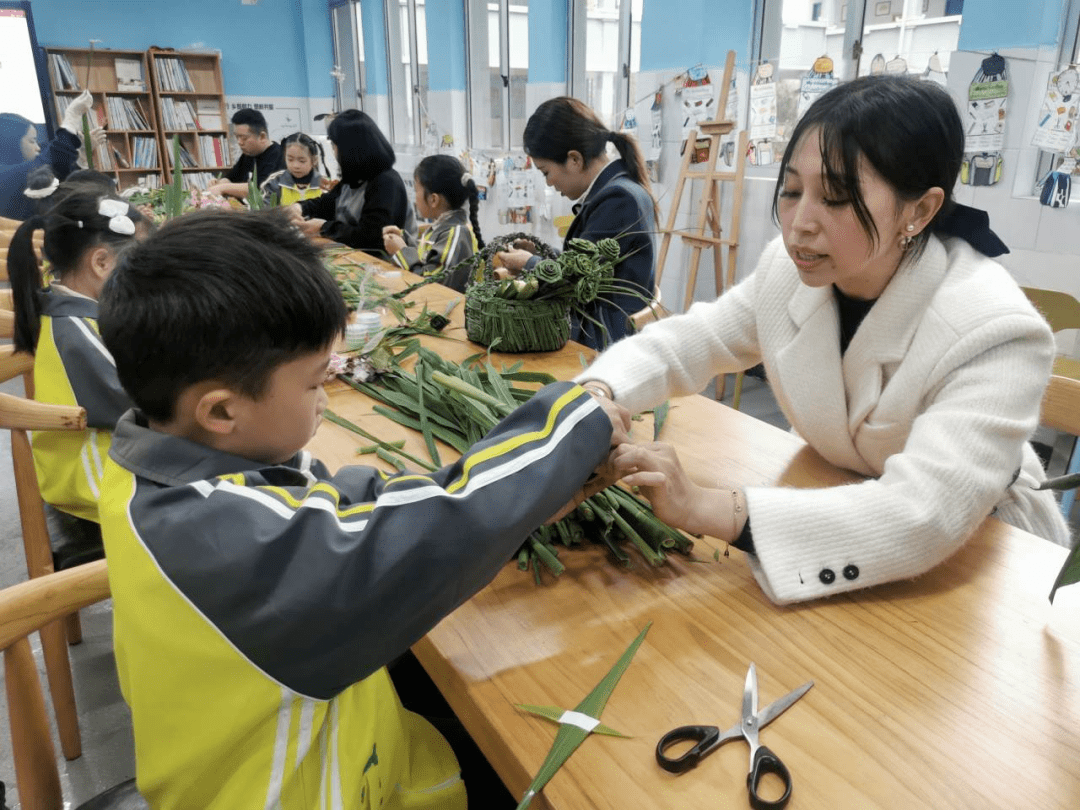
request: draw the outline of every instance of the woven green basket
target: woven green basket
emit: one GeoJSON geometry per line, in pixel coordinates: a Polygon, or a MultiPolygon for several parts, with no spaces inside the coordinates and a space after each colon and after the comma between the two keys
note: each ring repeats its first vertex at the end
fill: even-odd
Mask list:
{"type": "Polygon", "coordinates": [[[465,299],[465,320],[468,339],[478,344],[488,346],[499,337],[496,351],[509,353],[557,351],[569,341],[571,327],[568,302],[562,301],[528,300],[522,301],[491,297],[479,285],[467,291],[465,299]]]}

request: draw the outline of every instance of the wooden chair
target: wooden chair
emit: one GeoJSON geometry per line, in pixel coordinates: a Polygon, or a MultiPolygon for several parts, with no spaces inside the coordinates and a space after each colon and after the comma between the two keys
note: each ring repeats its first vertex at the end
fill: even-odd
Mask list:
{"type": "MultiPolygon", "coordinates": [[[[1041,313],[1055,333],[1072,329],[1080,329],[1080,301],[1065,292],[1025,287],[1023,291],[1041,313]]],[[[1053,374],[1058,377],[1080,381],[1080,361],[1064,355],[1060,355],[1055,358],[1053,374]]],[[[1070,490],[1062,494],[1061,504],[1062,510],[1067,518],[1070,514],[1076,495],[1075,490],[1070,490]]],[[[1075,441],[1067,466],[1067,474],[1080,472],[1080,458],[1075,441]]],[[[1054,428],[1078,436],[1080,432],[1061,428],[1054,428]]],[[[1061,382],[1056,387],[1061,390],[1061,382]]],[[[1050,427],[1054,427],[1048,423],[1043,423],[1050,427]]]]}
{"type": "MultiPolygon", "coordinates": [[[[29,580],[0,591],[0,645],[4,658],[4,668],[15,775],[21,807],[30,810],[59,810],[67,806],[63,800],[58,769],[36,665],[27,636],[36,630],[43,633],[47,626],[59,624],[61,619],[81,608],[108,598],[110,594],[105,560],[29,580]]],[[[132,779],[102,793],[80,806],[77,810],[133,810],[147,807],[132,779]]]]}
{"type": "MultiPolygon", "coordinates": [[[[9,277],[7,265],[8,248],[15,231],[22,223],[18,221],[0,217],[0,281],[7,281],[9,277]]],[[[33,242],[35,249],[41,262],[43,243],[43,234],[40,230],[34,233],[33,242]]]]}

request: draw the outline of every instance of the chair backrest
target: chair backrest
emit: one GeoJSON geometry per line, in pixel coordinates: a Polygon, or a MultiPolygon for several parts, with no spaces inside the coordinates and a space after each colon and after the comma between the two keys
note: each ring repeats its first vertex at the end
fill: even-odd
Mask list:
{"type": "Polygon", "coordinates": [[[0,591],[0,648],[3,652],[6,689],[16,781],[22,808],[58,808],[64,807],[57,763],[36,664],[27,635],[84,607],[110,597],[106,562],[101,560],[26,581],[0,591]]]}
{"type": "Polygon", "coordinates": [[[1063,330],[1080,328],[1080,301],[1067,293],[1057,291],[1026,287],[1021,288],[1029,299],[1040,312],[1055,333],[1063,330]]]}
{"type": "MultiPolygon", "coordinates": [[[[0,217],[0,281],[9,281],[9,276],[7,264],[8,249],[15,232],[23,222],[0,217]]],[[[36,230],[33,236],[33,244],[40,263],[42,261],[43,251],[43,241],[44,235],[42,231],[36,230]]]]}
{"type": "Polygon", "coordinates": [[[1058,375],[1052,375],[1043,396],[1040,423],[1049,428],[1076,436],[1080,436],[1080,380],[1058,375]]]}

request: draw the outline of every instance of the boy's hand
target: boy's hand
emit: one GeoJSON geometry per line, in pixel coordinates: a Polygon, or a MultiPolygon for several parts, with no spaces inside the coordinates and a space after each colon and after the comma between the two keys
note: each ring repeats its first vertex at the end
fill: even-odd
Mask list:
{"type": "Polygon", "coordinates": [[[596,469],[594,474],[572,498],[569,502],[562,507],[558,512],[546,521],[544,525],[549,525],[558,521],[565,517],[580,505],[583,501],[614,484],[619,480],[619,475],[612,461],[615,451],[613,450],[601,465],[596,469]]]}
{"type": "Polygon", "coordinates": [[[398,234],[388,233],[384,230],[383,238],[384,244],[384,248],[388,254],[392,256],[404,248],[406,244],[402,237],[398,234]]]}
{"type": "Polygon", "coordinates": [[[609,398],[598,394],[594,390],[589,390],[590,394],[603,410],[611,422],[612,428],[611,447],[615,447],[631,441],[630,432],[632,419],[629,411],[609,398]]]}

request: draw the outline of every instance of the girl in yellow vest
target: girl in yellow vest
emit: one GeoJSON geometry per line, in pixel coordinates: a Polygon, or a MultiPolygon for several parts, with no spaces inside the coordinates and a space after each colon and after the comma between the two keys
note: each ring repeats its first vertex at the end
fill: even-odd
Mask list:
{"type": "Polygon", "coordinates": [[[282,142],[285,157],[286,169],[271,174],[261,185],[265,204],[282,207],[305,200],[316,198],[322,194],[324,178],[317,169],[321,158],[325,170],[325,158],[320,144],[306,134],[299,132],[286,137],[282,142]]]}
{"type": "Polygon", "coordinates": [[[31,437],[36,470],[43,499],[60,511],[97,524],[98,502],[103,464],[109,449],[112,428],[131,404],[119,382],[112,357],[102,343],[97,329],[98,295],[116,262],[118,253],[126,244],[149,233],[148,222],[133,206],[84,185],[63,198],[46,213],[33,216],[18,228],[9,246],[8,269],[15,307],[15,349],[34,354],[34,398],[38,401],[85,407],[88,427],[84,432],[37,432],[31,437]],[[34,231],[44,229],[43,254],[50,264],[52,282],[45,288],[32,242],[34,231]]]}

